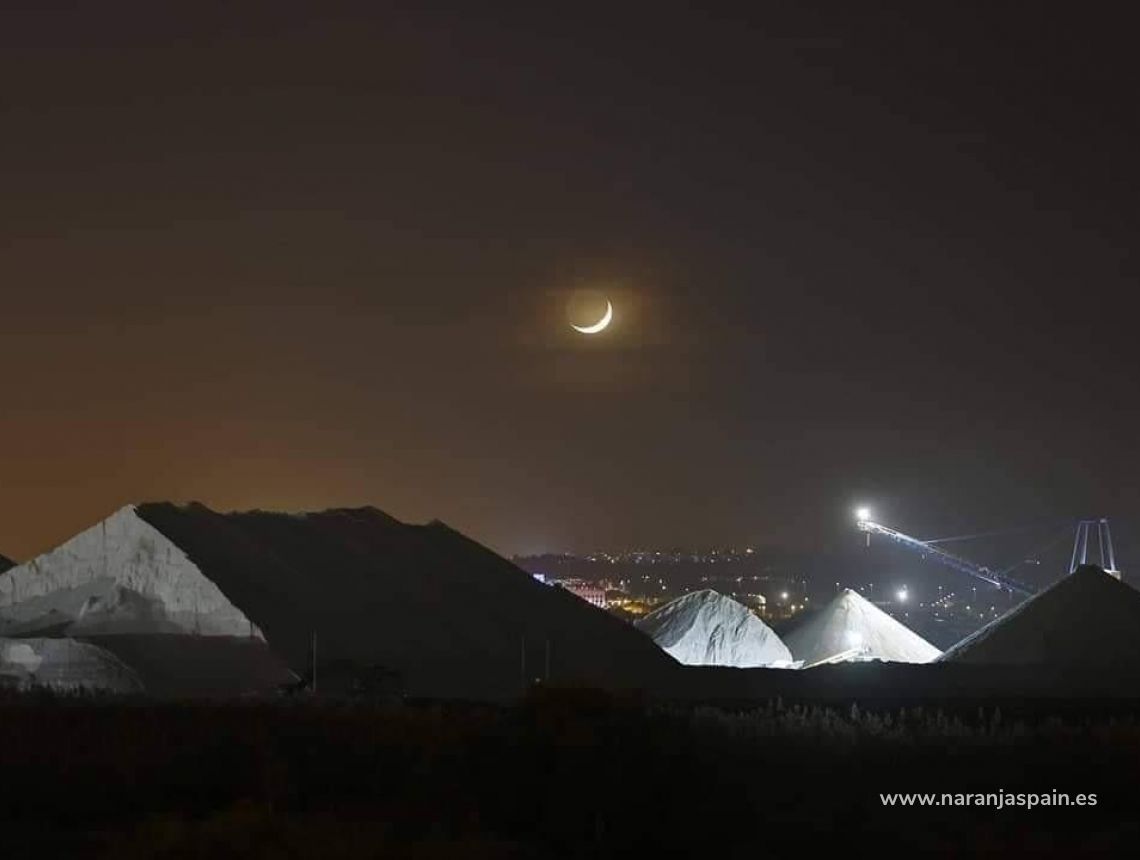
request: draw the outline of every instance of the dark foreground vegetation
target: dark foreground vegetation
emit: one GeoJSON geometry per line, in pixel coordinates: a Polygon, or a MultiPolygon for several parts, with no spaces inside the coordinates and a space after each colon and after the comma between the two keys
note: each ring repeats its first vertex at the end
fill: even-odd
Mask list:
{"type": "Polygon", "coordinates": [[[461,704],[376,705],[309,702],[245,704],[164,704],[5,694],[0,701],[0,828],[4,857],[96,856],[119,857],[418,857],[741,857],[803,855],[838,849],[846,856],[891,855],[900,850],[1055,854],[1125,850],[1140,840],[1134,801],[1140,764],[1140,722],[1124,703],[1068,705],[1062,717],[1040,702],[1032,707],[876,710],[769,702],[746,710],[668,706],[586,691],[546,691],[510,708],[461,704]],[[883,808],[880,792],[1001,792],[1096,793],[1097,806],[1021,808],[883,808]]]}

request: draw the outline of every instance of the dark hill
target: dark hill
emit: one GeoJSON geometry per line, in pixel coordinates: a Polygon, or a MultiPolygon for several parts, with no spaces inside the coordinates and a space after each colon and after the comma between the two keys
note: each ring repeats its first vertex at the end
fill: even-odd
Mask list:
{"type": "Polygon", "coordinates": [[[160,503],[139,506],[138,514],[179,546],[262,630],[271,647],[298,673],[307,674],[313,634],[317,642],[319,683],[323,665],[379,667],[399,672],[408,695],[493,698],[516,696],[523,688],[525,678],[531,680],[545,675],[549,641],[550,680],[559,683],[586,683],[618,688],[659,689],[668,684],[679,666],[643,634],[567,592],[541,584],[506,560],[439,522],[421,526],[404,524],[371,507],[299,515],[259,512],[219,514],[201,505],[180,506],[160,503]]]}
{"type": "Polygon", "coordinates": [[[16,566],[15,562],[0,554],[0,574],[16,566]]]}
{"type": "Polygon", "coordinates": [[[1101,670],[1109,668],[1140,667],[1140,592],[1094,566],[1082,567],[946,651],[939,660],[946,662],[1017,665],[1084,666],[1101,670]]]}

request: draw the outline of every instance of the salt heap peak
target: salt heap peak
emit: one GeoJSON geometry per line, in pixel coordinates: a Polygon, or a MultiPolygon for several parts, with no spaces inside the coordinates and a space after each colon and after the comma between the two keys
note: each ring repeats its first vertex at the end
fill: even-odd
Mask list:
{"type": "Polygon", "coordinates": [[[335,683],[371,685],[377,673],[395,673],[406,696],[485,699],[513,698],[534,679],[617,689],[644,689],[667,683],[677,670],[676,663],[628,624],[562,589],[551,588],[483,546],[438,521],[428,525],[405,524],[373,508],[341,509],[297,515],[262,512],[218,514],[201,505],[139,505],[138,515],[180,549],[262,630],[270,647],[298,676],[310,671],[314,631],[319,632],[319,689],[330,693],[335,683]]]}
{"type": "MultiPolygon", "coordinates": [[[[261,512],[218,514],[203,506],[159,503],[126,508],[48,553],[0,575],[0,637],[82,637],[114,655],[139,676],[148,694],[161,696],[246,695],[293,683],[310,671],[317,652],[321,691],[355,695],[362,686],[419,697],[511,699],[535,679],[622,689],[642,689],[669,683],[678,665],[637,630],[560,589],[549,588],[493,552],[440,523],[422,526],[404,524],[373,508],[342,509],[298,515],[261,512]]],[[[16,649],[19,665],[34,665],[36,655],[16,649]]]]}
{"type": "Polygon", "coordinates": [[[49,552],[0,574],[0,635],[82,635],[170,633],[262,638],[259,630],[173,541],[142,519],[134,506],[128,506],[49,552]]]}
{"type": "Polygon", "coordinates": [[[679,662],[688,665],[709,665],[739,667],[788,666],[794,660],[791,653],[775,632],[746,607],[735,600],[711,590],[702,590],[679,597],[638,621],[636,625],[679,662]]]}
{"type": "Polygon", "coordinates": [[[1075,666],[1102,667],[1106,665],[1140,667],[1140,592],[1094,566],[1087,564],[947,650],[940,661],[982,664],[1075,666]]]}
{"type": "Polygon", "coordinates": [[[807,619],[786,636],[786,642],[795,658],[806,665],[835,660],[862,660],[875,659],[898,662],[923,663],[934,661],[941,654],[937,648],[852,590],[846,588],[819,612],[807,619]]]}

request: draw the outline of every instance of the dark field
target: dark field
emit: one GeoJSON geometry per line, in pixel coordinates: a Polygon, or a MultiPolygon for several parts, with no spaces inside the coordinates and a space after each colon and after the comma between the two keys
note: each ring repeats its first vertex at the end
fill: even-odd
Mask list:
{"type": "Polygon", "coordinates": [[[481,857],[782,856],[809,850],[838,849],[852,856],[896,850],[1071,853],[1075,851],[1122,850],[1140,839],[1134,800],[1140,761],[1140,722],[1120,705],[1070,704],[1064,717],[1042,715],[1042,704],[1030,708],[878,711],[769,703],[743,711],[655,705],[593,692],[547,690],[511,707],[426,704],[390,706],[321,703],[221,705],[137,703],[8,696],[0,706],[0,814],[5,856],[203,857],[481,857]],[[879,792],[1048,792],[1097,793],[1096,807],[883,809],[879,792]]]}

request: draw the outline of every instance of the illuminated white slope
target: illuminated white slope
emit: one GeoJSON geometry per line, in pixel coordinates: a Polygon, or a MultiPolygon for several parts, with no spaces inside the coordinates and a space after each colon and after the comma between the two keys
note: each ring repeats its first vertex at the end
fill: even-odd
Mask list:
{"type": "Polygon", "coordinates": [[[136,674],[112,654],[94,645],[70,639],[0,639],[0,683],[7,683],[20,687],[41,686],[59,690],[87,690],[122,693],[140,692],[143,686],[136,674]]]}
{"type": "Polygon", "coordinates": [[[876,659],[899,662],[924,663],[937,659],[941,652],[927,641],[853,591],[847,588],[822,609],[786,635],[785,641],[795,658],[809,665],[843,655],[845,659],[876,659]]]}
{"type": "Polygon", "coordinates": [[[682,664],[728,666],[741,668],[791,664],[793,657],[789,650],[775,633],[745,606],[711,589],[687,594],[670,602],[637,622],[636,626],[649,635],[659,646],[682,664]]]}
{"type": "Polygon", "coordinates": [[[44,634],[51,636],[101,635],[132,633],[171,633],[216,636],[262,636],[259,630],[175,544],[138,516],[131,505],[51,551],[0,575],[0,636],[44,634]]]}

